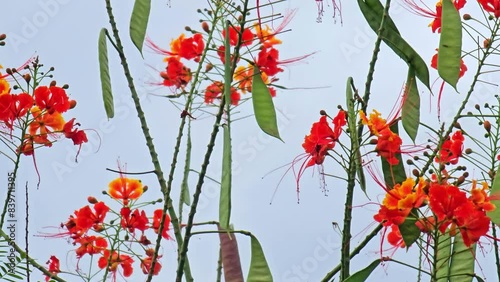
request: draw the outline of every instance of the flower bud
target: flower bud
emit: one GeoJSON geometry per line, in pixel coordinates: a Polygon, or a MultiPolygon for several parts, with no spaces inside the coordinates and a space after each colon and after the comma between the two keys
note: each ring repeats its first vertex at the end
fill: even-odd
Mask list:
{"type": "Polygon", "coordinates": [[[7,34],[0,34],[0,41],[1,41],[5,40],[7,36],[5,35],[7,34]]]}
{"type": "Polygon", "coordinates": [[[467,148],[465,151],[466,154],[471,154],[473,152],[471,148],[467,148]]]}
{"type": "Polygon", "coordinates": [[[31,75],[28,73],[27,73],[23,75],[24,80],[29,83],[31,79],[31,75]]]}
{"type": "Polygon", "coordinates": [[[189,32],[193,30],[188,26],[185,26],[185,30],[189,32]]]}
{"type": "Polygon", "coordinates": [[[489,38],[485,39],[483,42],[483,46],[484,48],[488,48],[491,47],[491,39],[489,38]]]}
{"type": "Polygon", "coordinates": [[[56,86],[57,84],[55,80],[54,80],[50,82],[50,87],[56,86]]]}
{"type": "Polygon", "coordinates": [[[0,46],[5,46],[5,42],[4,41],[0,41],[0,46]]]}
{"type": "Polygon", "coordinates": [[[87,200],[90,204],[94,204],[98,203],[97,199],[95,197],[91,196],[90,195],[87,199],[87,200]]]}
{"type": "Polygon", "coordinates": [[[466,14],[463,15],[463,20],[470,20],[472,18],[471,15],[466,13],[466,14]]]}
{"type": "Polygon", "coordinates": [[[488,133],[490,133],[491,128],[491,124],[487,119],[485,122],[484,120],[483,126],[488,133]]]}
{"type": "Polygon", "coordinates": [[[69,85],[68,84],[64,84],[61,88],[66,89],[64,90],[69,89],[69,85]]]}
{"type": "Polygon", "coordinates": [[[77,104],[76,100],[71,100],[69,101],[70,105],[70,109],[71,109],[75,108],[77,104]]]}
{"type": "Polygon", "coordinates": [[[419,177],[420,174],[418,170],[417,169],[413,169],[412,172],[412,173],[415,177],[419,177]]]}
{"type": "Polygon", "coordinates": [[[149,186],[145,185],[143,187],[143,193],[147,192],[148,191],[148,187],[149,186]]]}
{"type": "Polygon", "coordinates": [[[205,71],[208,72],[212,70],[213,68],[213,64],[209,63],[206,65],[205,71]]]}
{"type": "Polygon", "coordinates": [[[7,68],[6,71],[7,74],[12,75],[12,70],[9,68],[7,68]]]}
{"type": "Polygon", "coordinates": [[[328,115],[327,114],[325,110],[320,110],[320,115],[324,116],[328,115]]]}
{"type": "Polygon", "coordinates": [[[456,186],[463,184],[465,180],[465,177],[464,176],[460,176],[460,178],[459,176],[456,182],[456,186]]]}
{"type": "Polygon", "coordinates": [[[201,25],[203,30],[208,33],[210,32],[210,30],[209,26],[207,22],[203,21],[201,25]]]}
{"type": "Polygon", "coordinates": [[[480,110],[480,105],[479,104],[475,104],[475,106],[474,106],[476,110],[480,110]]]}
{"type": "Polygon", "coordinates": [[[461,124],[458,122],[457,121],[454,125],[455,128],[460,129],[461,129],[461,124]]]}

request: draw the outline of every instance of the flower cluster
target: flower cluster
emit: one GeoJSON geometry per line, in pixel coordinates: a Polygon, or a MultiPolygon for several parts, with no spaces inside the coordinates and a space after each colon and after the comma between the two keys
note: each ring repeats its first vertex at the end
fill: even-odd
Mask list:
{"type": "MultiPolygon", "coordinates": [[[[204,61],[208,61],[205,68],[205,79],[209,81],[208,85],[203,87],[204,91],[204,103],[213,104],[216,100],[221,99],[224,92],[224,82],[220,79],[210,78],[210,71],[214,68],[218,68],[218,77],[223,71],[220,64],[226,64],[226,49],[224,42],[228,37],[230,50],[230,61],[238,63],[242,58],[249,64],[236,66],[233,73],[233,83],[230,89],[230,103],[235,106],[239,104],[243,94],[251,93],[254,68],[257,68],[271,95],[276,97],[276,89],[270,85],[279,79],[275,76],[284,71],[282,65],[300,60],[308,56],[284,60],[280,60],[277,46],[283,42],[277,36],[293,17],[293,12],[285,16],[282,24],[273,30],[269,26],[258,23],[245,27],[240,23],[229,26],[227,34],[225,28],[217,27],[213,32],[206,21],[202,21],[202,29],[206,35],[188,28],[193,34],[192,38],[182,34],[171,42],[169,50],[162,49],[150,40],[146,41],[149,47],[158,53],[167,56],[164,60],[167,64],[165,71],[160,72],[164,86],[172,87],[174,91],[181,90],[181,94],[186,92],[185,88],[191,80],[193,75],[191,69],[185,66],[181,59],[190,60],[200,64],[206,62],[200,62],[203,53],[207,52],[204,61]],[[214,49],[205,50],[212,43],[207,42],[208,38],[217,38],[212,34],[218,34],[221,43],[214,49]],[[210,62],[211,57],[219,58],[220,62],[210,62]],[[211,55],[211,50],[217,54],[211,55]]],[[[209,20],[214,16],[209,14],[209,20]]]]}
{"type": "MultiPolygon", "coordinates": [[[[59,237],[69,237],[76,248],[75,253],[78,260],[86,256],[98,255],[97,266],[110,272],[114,282],[119,266],[124,277],[130,277],[133,272],[134,257],[138,258],[142,272],[146,275],[151,268],[154,251],[150,246],[151,242],[146,235],[147,230],[151,230],[158,235],[162,219],[164,219],[164,225],[162,237],[168,240],[171,239],[169,233],[170,217],[160,209],[155,210],[152,216],[148,217],[145,210],[137,208],[137,201],[147,189],[139,180],[125,177],[121,176],[111,181],[106,194],[120,203],[121,207],[119,212],[114,212],[107,204],[92,197],[87,198],[91,206],[87,205],[75,211],[66,222],[61,225],[66,231],[57,235],[59,237]],[[146,255],[139,257],[132,249],[132,242],[140,246],[146,255]],[[105,221],[110,214],[117,218],[105,221]]],[[[157,275],[161,269],[161,265],[157,259],[162,257],[158,255],[153,274],[157,275]]],[[[54,273],[60,272],[59,267],[49,270],[54,273]]],[[[57,258],[53,256],[49,262],[53,264],[57,258]]]]}
{"type": "Polygon", "coordinates": [[[80,124],[75,122],[75,117],[67,121],[63,118],[63,114],[76,106],[76,100],[70,100],[66,92],[67,86],[57,86],[56,82],[52,81],[48,86],[40,85],[40,81],[32,81],[32,74],[36,74],[41,66],[38,62],[38,58],[27,63],[20,68],[28,71],[24,74],[20,74],[17,69],[7,69],[5,75],[0,74],[0,129],[4,138],[13,138],[13,131],[17,129],[25,134],[19,138],[20,141],[16,151],[25,155],[33,155],[36,148],[42,146],[51,147],[54,142],[61,137],[64,137],[72,140],[74,145],[78,145],[81,149],[82,144],[88,142],[87,136],[84,131],[79,129],[80,124]],[[17,84],[14,89],[21,89],[21,93],[13,93],[10,85],[9,80],[17,82],[16,76],[20,76],[28,85],[28,90],[24,91],[21,85],[17,84]],[[31,94],[29,89],[34,89],[31,94]]]}
{"type": "Polygon", "coordinates": [[[490,218],[485,214],[495,209],[495,205],[491,203],[488,194],[488,186],[486,182],[482,182],[482,187],[478,188],[474,180],[470,191],[467,193],[456,186],[445,182],[425,181],[422,177],[416,185],[413,179],[409,178],[401,184],[396,184],[392,189],[388,190],[378,213],[374,216],[375,220],[392,229],[387,238],[389,243],[395,246],[405,247],[404,242],[396,238],[402,238],[398,227],[404,223],[408,216],[417,217],[416,226],[423,232],[428,233],[434,230],[438,230],[443,234],[448,233],[451,237],[460,233],[467,248],[477,242],[481,237],[486,235],[491,224],[490,218]],[[418,209],[426,207],[423,211],[418,209]]]}

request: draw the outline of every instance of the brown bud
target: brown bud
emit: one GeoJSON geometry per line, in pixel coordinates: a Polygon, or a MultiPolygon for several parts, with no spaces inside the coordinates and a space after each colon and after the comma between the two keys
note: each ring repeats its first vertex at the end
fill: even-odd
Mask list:
{"type": "Polygon", "coordinates": [[[77,104],[76,100],[71,100],[69,101],[70,105],[70,109],[71,109],[75,108],[77,104]]]}
{"type": "MultiPolygon", "coordinates": [[[[142,235],[139,241],[140,244],[145,245],[150,245],[151,243],[151,241],[144,235],[142,235]]],[[[147,250],[146,251],[147,253],[147,250]]]]}
{"type": "Polygon", "coordinates": [[[148,191],[148,187],[149,186],[145,185],[143,187],[143,192],[147,192],[148,191]]]}
{"type": "Polygon", "coordinates": [[[188,31],[192,31],[192,30],[189,26],[185,26],[185,30],[188,31]]]}
{"type": "Polygon", "coordinates": [[[465,151],[466,154],[471,154],[473,152],[471,148],[467,148],[465,151]]]}
{"type": "Polygon", "coordinates": [[[154,250],[153,248],[149,248],[145,250],[147,256],[151,257],[153,256],[155,251],[154,250]]]}
{"type": "Polygon", "coordinates": [[[28,73],[27,73],[23,75],[24,80],[29,83],[31,79],[31,75],[28,73]]]}
{"type": "Polygon", "coordinates": [[[491,124],[487,119],[485,122],[484,120],[483,126],[488,133],[490,133],[491,128],[491,124]]]}
{"type": "Polygon", "coordinates": [[[206,66],[205,71],[208,72],[213,69],[213,65],[210,63],[209,62],[206,66]]]}
{"type": "Polygon", "coordinates": [[[160,75],[163,79],[168,80],[169,78],[168,73],[166,72],[160,72],[160,75]]]}
{"type": "Polygon", "coordinates": [[[417,169],[413,169],[412,172],[412,173],[415,177],[419,177],[420,174],[418,170],[417,169]]]}
{"type": "Polygon", "coordinates": [[[409,165],[413,165],[414,164],[413,160],[409,159],[405,162],[409,165]]]}
{"type": "Polygon", "coordinates": [[[69,89],[69,85],[67,84],[65,84],[61,87],[64,89],[69,89]]]}
{"type": "Polygon", "coordinates": [[[208,33],[210,32],[210,29],[208,23],[204,21],[201,25],[203,30],[208,33]]]}
{"type": "Polygon", "coordinates": [[[464,177],[468,177],[469,175],[469,173],[468,172],[464,172],[463,175],[464,177]]]}
{"type": "Polygon", "coordinates": [[[90,195],[87,199],[87,200],[90,204],[94,204],[98,203],[97,199],[95,197],[91,196],[90,195]]]}
{"type": "Polygon", "coordinates": [[[5,35],[7,34],[0,34],[0,41],[1,41],[5,40],[7,36],[5,35]]]}
{"type": "Polygon", "coordinates": [[[57,85],[56,81],[54,80],[50,82],[50,86],[52,87],[57,85]]]}
{"type": "Polygon", "coordinates": [[[376,139],[371,139],[369,143],[373,145],[376,145],[378,142],[378,140],[376,139]]]}
{"type": "Polygon", "coordinates": [[[465,177],[463,176],[459,176],[456,182],[456,184],[457,186],[463,184],[465,180],[465,177]]]}
{"type": "Polygon", "coordinates": [[[0,46],[5,46],[5,41],[0,41],[0,46]]]}
{"type": "Polygon", "coordinates": [[[461,129],[461,124],[458,122],[457,121],[454,125],[455,128],[460,129],[461,129]]]}
{"type": "Polygon", "coordinates": [[[470,14],[464,14],[463,16],[463,20],[470,20],[472,18],[470,14]]]}
{"type": "Polygon", "coordinates": [[[489,48],[491,45],[491,40],[492,39],[488,38],[484,40],[483,43],[483,47],[485,48],[489,48]]]}
{"type": "Polygon", "coordinates": [[[475,104],[475,106],[474,106],[476,110],[479,110],[480,109],[480,105],[479,104],[475,104]]]}
{"type": "Polygon", "coordinates": [[[324,116],[328,115],[327,114],[325,110],[320,110],[320,115],[324,116]]]}

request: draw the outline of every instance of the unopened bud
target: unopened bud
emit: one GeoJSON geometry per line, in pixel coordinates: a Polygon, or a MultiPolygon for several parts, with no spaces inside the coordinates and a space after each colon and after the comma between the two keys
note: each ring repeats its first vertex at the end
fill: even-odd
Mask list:
{"type": "Polygon", "coordinates": [[[489,38],[485,39],[483,42],[483,46],[484,48],[488,48],[491,47],[491,39],[489,38]]]}
{"type": "Polygon", "coordinates": [[[327,114],[325,110],[320,110],[320,115],[324,116],[328,115],[327,114]]]}
{"type": "Polygon", "coordinates": [[[69,85],[67,84],[65,84],[61,87],[64,89],[69,89],[69,85]]]}
{"type": "Polygon", "coordinates": [[[5,35],[7,34],[0,34],[0,41],[1,41],[5,40],[7,36],[5,35]]]}
{"type": "Polygon", "coordinates": [[[163,79],[168,80],[170,79],[167,72],[160,72],[160,75],[163,79]]]}
{"type": "Polygon", "coordinates": [[[467,148],[465,151],[466,154],[471,154],[473,152],[471,148],[467,148]]]}
{"type": "Polygon", "coordinates": [[[456,182],[456,184],[457,186],[463,184],[465,180],[465,177],[462,176],[458,177],[458,178],[456,182]]]}
{"type": "Polygon", "coordinates": [[[463,20],[470,20],[472,18],[470,14],[464,14],[463,16],[463,20]]]}
{"type": "Polygon", "coordinates": [[[143,192],[147,192],[148,191],[148,187],[149,186],[145,185],[143,187],[143,192]]]}
{"type": "Polygon", "coordinates": [[[458,122],[457,121],[454,125],[455,128],[460,129],[461,129],[461,124],[458,122]]]}
{"type": "Polygon", "coordinates": [[[29,83],[31,79],[31,75],[28,73],[27,73],[23,75],[24,80],[29,83]]]}
{"type": "Polygon", "coordinates": [[[188,26],[185,26],[185,30],[190,32],[191,31],[193,30],[188,26]]]}
{"type": "Polygon", "coordinates": [[[412,172],[412,173],[415,177],[419,177],[420,174],[418,170],[417,169],[413,169],[412,172]]]}
{"type": "Polygon", "coordinates": [[[94,204],[98,203],[97,199],[95,197],[91,196],[90,195],[87,199],[87,200],[90,204],[94,204]]]}
{"type": "Polygon", "coordinates": [[[475,104],[475,106],[474,106],[476,110],[479,110],[480,109],[480,105],[479,104],[475,104]]]}
{"type": "Polygon", "coordinates": [[[491,128],[491,124],[487,119],[485,122],[484,120],[483,126],[488,133],[490,133],[491,128]]]}
{"type": "Polygon", "coordinates": [[[5,42],[4,41],[0,41],[0,46],[5,46],[5,42]]]}
{"type": "Polygon", "coordinates": [[[54,71],[56,69],[54,67],[50,67],[49,70],[50,71],[54,71]]]}
{"type": "Polygon", "coordinates": [[[76,100],[70,100],[69,102],[70,106],[70,110],[71,109],[75,108],[77,104],[76,100]]]}
{"type": "Polygon", "coordinates": [[[213,64],[209,63],[206,65],[205,71],[208,72],[212,70],[213,68],[213,64]]]}
{"type": "Polygon", "coordinates": [[[54,80],[50,82],[50,87],[56,86],[57,84],[55,80],[54,80]]]}
{"type": "Polygon", "coordinates": [[[378,142],[378,140],[376,139],[371,139],[369,143],[373,145],[376,145],[378,142]]]}
{"type": "Polygon", "coordinates": [[[201,25],[203,30],[208,33],[210,32],[210,29],[208,23],[204,21],[201,25]]]}
{"type": "Polygon", "coordinates": [[[464,177],[468,177],[469,175],[469,173],[468,172],[464,172],[463,175],[464,177]]]}
{"type": "Polygon", "coordinates": [[[7,68],[6,71],[7,74],[12,75],[12,70],[9,68],[7,68]]]}
{"type": "Polygon", "coordinates": [[[405,162],[409,165],[413,165],[414,164],[413,160],[409,159],[405,162]]]}

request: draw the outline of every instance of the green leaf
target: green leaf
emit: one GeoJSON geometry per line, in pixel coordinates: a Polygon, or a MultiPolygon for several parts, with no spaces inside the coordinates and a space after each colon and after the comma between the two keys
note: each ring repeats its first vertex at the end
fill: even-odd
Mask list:
{"type": "Polygon", "coordinates": [[[272,282],[273,278],[261,246],[259,242],[255,236],[251,235],[251,260],[250,267],[247,279],[247,282],[272,282]]]}
{"type": "Polygon", "coordinates": [[[496,172],[492,185],[490,192],[490,199],[491,203],[495,205],[497,207],[492,211],[486,213],[490,217],[491,221],[497,225],[500,225],[500,167],[499,167],[496,172]]]}
{"type": "Polygon", "coordinates": [[[402,224],[400,226],[399,224],[399,229],[407,249],[420,237],[420,233],[421,233],[420,229],[416,226],[417,218],[414,216],[418,214],[418,209],[413,209],[402,224]]]}
{"type": "Polygon", "coordinates": [[[350,135],[352,149],[355,154],[354,158],[360,185],[363,192],[368,196],[366,192],[366,181],[363,168],[361,162],[361,156],[358,138],[357,129],[357,112],[354,106],[353,80],[352,76],[347,79],[346,92],[346,99],[348,119],[349,137],[350,135]]]}
{"type": "Polygon", "coordinates": [[[369,265],[363,269],[355,273],[344,280],[343,282],[366,282],[369,276],[373,271],[380,263],[380,259],[376,259],[369,265]]]}
{"type": "Polygon", "coordinates": [[[273,102],[272,97],[269,90],[267,86],[262,79],[259,68],[255,65],[253,70],[252,93],[252,98],[255,116],[257,122],[259,126],[265,133],[278,139],[283,141],[279,134],[275,109],[273,102]]]}
{"type": "Polygon", "coordinates": [[[463,240],[461,233],[454,236],[453,249],[451,256],[449,282],[471,282],[474,276],[475,258],[475,250],[476,244],[473,244],[472,247],[466,247],[463,240]]]}
{"type": "Polygon", "coordinates": [[[221,186],[219,208],[219,222],[222,229],[228,229],[230,221],[231,201],[231,182],[232,176],[231,165],[232,161],[231,150],[231,138],[229,125],[224,125],[223,128],[224,132],[223,149],[222,171],[221,186]]]}
{"type": "MultiPolygon", "coordinates": [[[[189,186],[188,184],[189,178],[190,166],[192,146],[191,133],[191,121],[192,120],[188,119],[187,139],[186,150],[186,156],[184,168],[184,172],[182,181],[181,186],[180,201],[180,205],[185,204],[189,207],[191,203],[190,198],[189,186]]],[[[179,211],[181,214],[182,210],[182,206],[181,205],[179,211]]]]}
{"type": "MultiPolygon", "coordinates": [[[[407,176],[406,175],[402,158],[400,152],[395,156],[398,160],[398,164],[394,165],[389,164],[384,157],[381,157],[382,165],[382,169],[386,185],[390,188],[399,183],[401,183],[406,180],[407,176]]],[[[392,132],[397,134],[399,133],[397,121],[390,128],[392,132]]]]}
{"type": "Polygon", "coordinates": [[[437,282],[448,282],[448,278],[450,271],[450,262],[451,246],[452,246],[451,242],[451,238],[448,232],[444,234],[439,234],[437,246],[437,253],[435,258],[435,262],[437,270],[435,271],[436,275],[437,282]]]}
{"type": "MultiPolygon", "coordinates": [[[[416,77],[430,90],[429,79],[429,73],[426,62],[419,55],[400,35],[391,18],[387,15],[387,20],[381,35],[384,42],[402,59],[415,70],[416,77]]],[[[370,27],[378,34],[384,10],[382,5],[379,0],[358,0],[359,7],[370,27]]]]}
{"type": "Polygon", "coordinates": [[[455,88],[459,78],[461,61],[462,29],[462,25],[460,15],[454,5],[451,1],[444,1],[442,4],[442,16],[441,20],[442,24],[438,53],[438,60],[437,64],[438,72],[441,78],[455,88]]]}
{"type": "Polygon", "coordinates": [[[99,66],[101,82],[102,92],[103,99],[106,112],[108,119],[109,119],[114,117],[114,107],[112,90],[109,69],[107,49],[107,30],[103,27],[100,32],[98,46],[98,50],[99,66]]]}
{"type": "Polygon", "coordinates": [[[151,0],[136,0],[133,9],[130,22],[130,36],[132,41],[141,54],[142,56],[142,51],[143,43],[145,38],[148,21],[151,8],[151,0]]]}
{"type": "Polygon", "coordinates": [[[420,98],[415,78],[414,70],[410,66],[408,73],[405,92],[404,100],[401,114],[403,127],[414,143],[418,132],[418,128],[420,123],[420,98]]]}

